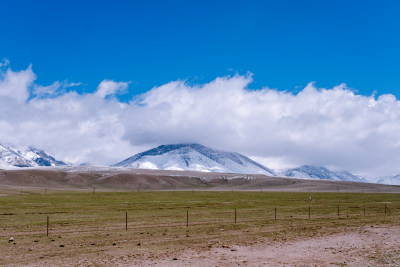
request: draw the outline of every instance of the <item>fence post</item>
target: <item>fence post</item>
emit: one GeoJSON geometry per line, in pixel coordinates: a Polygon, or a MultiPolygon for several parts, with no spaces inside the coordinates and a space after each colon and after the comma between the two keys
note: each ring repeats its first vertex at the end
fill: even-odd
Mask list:
{"type": "Polygon", "coordinates": [[[125,219],[126,223],[126,232],[128,229],[128,214],[126,211],[126,221],[125,219]]]}
{"type": "Polygon", "coordinates": [[[47,216],[47,227],[46,236],[50,235],[49,234],[49,216],[47,216]]]}
{"type": "Polygon", "coordinates": [[[237,221],[237,211],[235,207],[235,225],[237,221]]]}
{"type": "Polygon", "coordinates": [[[340,206],[338,205],[337,207],[338,217],[340,217],[340,206]]]}
{"type": "Polygon", "coordinates": [[[189,215],[188,214],[189,214],[187,209],[187,223],[186,225],[188,228],[189,224],[189,215]]]}
{"type": "Polygon", "coordinates": [[[274,211],[275,215],[275,221],[277,218],[277,210],[275,206],[275,213],[274,211]]]}
{"type": "Polygon", "coordinates": [[[385,213],[386,215],[386,210],[391,216],[391,212],[389,208],[388,209],[386,203],[385,206],[385,213]]]}

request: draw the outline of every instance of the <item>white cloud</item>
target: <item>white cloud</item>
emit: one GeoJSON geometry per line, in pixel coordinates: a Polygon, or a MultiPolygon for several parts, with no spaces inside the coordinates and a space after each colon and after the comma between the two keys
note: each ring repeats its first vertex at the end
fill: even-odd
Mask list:
{"type": "Polygon", "coordinates": [[[34,84],[33,89],[33,96],[38,98],[53,97],[59,96],[66,93],[66,89],[71,87],[75,87],[80,85],[83,83],[71,83],[66,81],[62,82],[57,81],[52,84],[48,86],[45,86],[34,84]]]}
{"type": "Polygon", "coordinates": [[[99,85],[95,94],[96,95],[103,98],[107,96],[116,94],[117,93],[122,93],[127,90],[129,83],[130,82],[117,82],[110,80],[103,80],[99,85]]]}
{"type": "Polygon", "coordinates": [[[96,164],[113,164],[132,154],[160,144],[187,142],[195,142],[219,149],[239,152],[254,158],[272,168],[294,167],[303,164],[310,164],[348,170],[354,173],[371,176],[382,175],[392,175],[400,173],[400,167],[397,162],[400,155],[400,103],[393,95],[383,95],[379,97],[358,95],[343,84],[330,89],[316,88],[312,82],[297,94],[265,88],[258,90],[248,90],[247,86],[253,81],[251,75],[223,77],[202,85],[189,85],[182,81],[175,81],[154,88],[127,104],[119,102],[117,98],[107,96],[127,90],[128,82],[102,81],[94,93],[81,95],[73,91],[54,94],[64,85],[58,81],[47,87],[34,84],[35,76],[30,68],[17,72],[8,69],[0,75],[0,141],[21,146],[33,145],[42,148],[59,158],[73,162],[90,162],[96,164]],[[31,87],[37,95],[27,101],[31,87]]]}
{"type": "Polygon", "coordinates": [[[9,65],[10,63],[11,62],[7,59],[3,59],[3,62],[0,62],[0,68],[3,67],[5,67],[9,65]]]}
{"type": "Polygon", "coordinates": [[[4,74],[4,72],[0,71],[0,97],[3,98],[20,103],[24,102],[28,99],[29,95],[28,87],[31,86],[36,77],[32,70],[31,65],[25,70],[17,72],[13,72],[9,67],[4,74]]]}

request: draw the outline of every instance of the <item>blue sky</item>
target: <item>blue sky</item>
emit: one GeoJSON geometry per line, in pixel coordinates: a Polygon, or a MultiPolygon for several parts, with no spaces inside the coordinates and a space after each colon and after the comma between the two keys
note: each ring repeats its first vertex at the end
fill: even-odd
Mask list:
{"type": "Polygon", "coordinates": [[[330,88],[343,82],[363,95],[392,93],[400,98],[400,19],[400,1],[39,1],[1,1],[0,6],[2,13],[0,20],[2,27],[0,47],[0,57],[9,59],[13,70],[25,69],[29,64],[33,64],[33,69],[37,76],[36,82],[43,85],[49,85],[55,81],[66,81],[84,84],[74,90],[92,92],[103,79],[119,81],[131,81],[126,99],[155,87],[180,78],[195,83],[208,82],[218,77],[236,73],[243,74],[250,72],[254,74],[250,88],[267,87],[297,92],[314,80],[318,87],[330,88]]]}

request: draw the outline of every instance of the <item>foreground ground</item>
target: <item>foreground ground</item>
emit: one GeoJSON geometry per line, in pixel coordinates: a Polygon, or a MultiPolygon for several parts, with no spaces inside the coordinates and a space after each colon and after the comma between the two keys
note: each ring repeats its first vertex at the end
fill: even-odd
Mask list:
{"type": "MultiPolygon", "coordinates": [[[[151,257],[138,261],[134,262],[134,264],[146,266],[400,266],[400,250],[399,245],[400,227],[396,226],[375,226],[374,225],[347,229],[340,233],[328,235],[321,234],[320,236],[304,238],[288,241],[273,241],[267,240],[258,242],[255,244],[244,246],[240,245],[224,246],[218,246],[205,251],[199,251],[195,249],[189,249],[182,253],[174,260],[170,257],[158,258],[151,257]]],[[[126,255],[123,257],[115,258],[107,263],[111,264],[129,265],[133,262],[126,255]]]]}
{"type": "Polygon", "coordinates": [[[230,266],[234,265],[249,266],[385,266],[400,266],[400,251],[398,247],[400,207],[400,199],[398,194],[275,192],[208,192],[204,191],[136,192],[90,192],[82,193],[62,191],[18,190],[0,189],[0,265],[52,266],[57,265],[104,266],[116,265],[129,266],[230,266]],[[47,218],[49,218],[49,231],[47,237],[47,218]]]}

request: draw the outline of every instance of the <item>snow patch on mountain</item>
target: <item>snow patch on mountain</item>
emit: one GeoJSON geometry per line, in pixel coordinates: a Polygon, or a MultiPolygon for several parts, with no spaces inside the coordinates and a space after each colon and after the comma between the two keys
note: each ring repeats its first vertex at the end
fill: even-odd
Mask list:
{"type": "Polygon", "coordinates": [[[333,180],[344,181],[367,182],[368,181],[364,178],[354,175],[349,172],[345,171],[341,171],[335,172],[323,167],[319,167],[307,165],[303,165],[303,166],[296,168],[286,170],[280,173],[281,177],[282,176],[295,178],[310,179],[333,180]]]}
{"type": "Polygon", "coordinates": [[[238,153],[221,151],[208,148],[198,144],[176,144],[172,145],[163,145],[135,155],[120,162],[114,165],[118,167],[126,167],[150,169],[177,170],[186,170],[206,172],[222,172],[235,173],[258,174],[275,175],[274,171],[252,160],[245,156],[238,153]]]}

